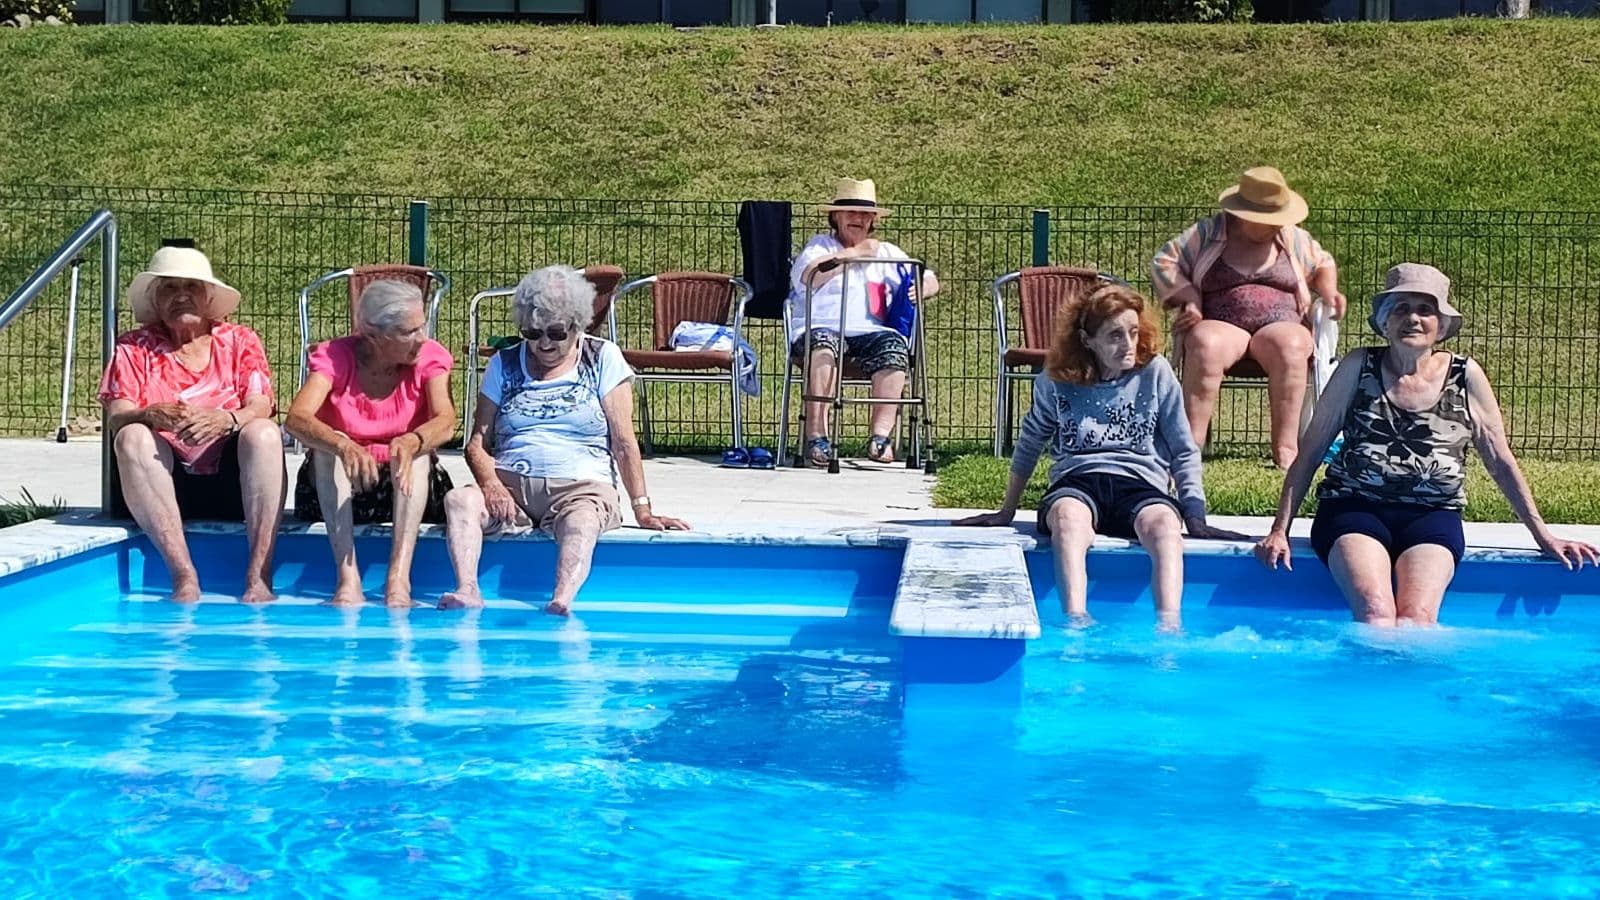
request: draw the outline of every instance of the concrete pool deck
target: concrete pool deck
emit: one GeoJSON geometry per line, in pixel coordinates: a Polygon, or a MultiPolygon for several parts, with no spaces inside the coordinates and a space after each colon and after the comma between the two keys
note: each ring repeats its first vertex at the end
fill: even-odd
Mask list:
{"type": "MultiPolygon", "coordinates": [[[[725,534],[739,529],[754,534],[770,528],[787,533],[814,529],[819,534],[845,526],[893,525],[921,536],[970,539],[985,534],[1003,538],[1005,529],[947,531],[949,520],[974,511],[933,507],[930,494],[935,479],[899,465],[886,466],[847,460],[838,476],[811,469],[727,470],[704,458],[662,456],[645,462],[647,483],[657,511],[686,519],[694,526],[725,534]]],[[[100,501],[100,441],[97,437],[58,444],[48,440],[0,439],[0,499],[17,500],[24,486],[42,503],[59,497],[68,507],[97,509],[100,501]]],[[[1474,548],[1537,549],[1527,530],[1519,523],[1467,523],[1467,543],[1474,548]]],[[[1265,517],[1214,516],[1212,523],[1256,537],[1264,533],[1270,520],[1265,517]]],[[[1559,535],[1600,544],[1600,525],[1557,525],[1559,535]]],[[[442,459],[458,485],[471,482],[459,452],[445,452],[442,459]]],[[[1035,536],[1031,509],[1018,514],[1016,532],[1027,538],[1035,536]]],[[[1309,520],[1296,519],[1291,534],[1303,538],[1309,531],[1309,520]]],[[[291,454],[288,467],[292,478],[301,459],[291,454]]],[[[1107,545],[1126,546],[1126,542],[1106,538],[1107,545]]]]}

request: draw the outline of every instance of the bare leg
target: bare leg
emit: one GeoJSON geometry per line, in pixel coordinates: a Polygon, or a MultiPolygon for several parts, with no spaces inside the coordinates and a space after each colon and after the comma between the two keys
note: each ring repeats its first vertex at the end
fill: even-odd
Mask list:
{"type": "Polygon", "coordinates": [[[391,554],[385,587],[385,604],[391,607],[412,607],[410,572],[420,525],[427,503],[431,469],[430,459],[425,455],[413,460],[410,474],[411,494],[405,495],[396,488],[393,494],[394,506],[391,554]]]}
{"type": "Polygon", "coordinates": [[[177,504],[171,471],[173,456],[169,445],[149,428],[141,424],[130,424],[119,430],[114,439],[114,448],[118,464],[124,500],[139,527],[151,540],[169,571],[173,588],[172,599],[181,602],[197,602],[200,596],[199,578],[184,538],[181,514],[177,504]]]}
{"type": "Polygon", "coordinates": [[[1152,590],[1159,624],[1165,630],[1176,630],[1180,625],[1183,578],[1183,548],[1182,525],[1176,512],[1167,504],[1153,503],[1141,509],[1135,517],[1134,526],[1135,533],[1151,558],[1152,568],[1152,590]]]}
{"type": "Polygon", "coordinates": [[[601,530],[601,521],[598,513],[588,508],[578,508],[556,519],[553,531],[558,549],[555,583],[551,599],[545,611],[557,615],[569,615],[573,599],[588,577],[591,567],[593,551],[601,530]]]}
{"type": "Polygon", "coordinates": [[[478,579],[486,515],[486,506],[482,492],[476,485],[453,488],[445,497],[447,545],[457,585],[455,590],[442,595],[439,605],[441,609],[475,608],[484,606],[478,579]]]}
{"type": "Polygon", "coordinates": [[[1305,398],[1310,358],[1313,349],[1311,332],[1298,322],[1281,322],[1265,326],[1251,336],[1248,355],[1259,363],[1267,375],[1273,459],[1279,468],[1287,469],[1297,455],[1301,410],[1305,398]]]}
{"type": "MultiPolygon", "coordinates": [[[[831,350],[819,349],[811,353],[811,378],[806,388],[807,394],[832,396],[834,390],[834,382],[837,366],[835,357],[831,350]]],[[[829,416],[831,403],[822,401],[814,401],[806,403],[807,433],[802,436],[808,440],[829,434],[829,416]]]]}
{"type": "Polygon", "coordinates": [[[1455,561],[1449,550],[1442,546],[1433,544],[1419,544],[1403,552],[1395,564],[1396,585],[1396,612],[1398,620],[1408,620],[1417,625],[1436,625],[1439,611],[1446,590],[1454,575],[1455,561]]]}
{"type": "MultiPolygon", "coordinates": [[[[902,396],[908,373],[900,370],[884,369],[874,373],[871,377],[872,384],[871,396],[875,398],[888,399],[897,399],[902,396]]],[[[873,406],[871,414],[871,435],[889,437],[894,434],[899,407],[890,405],[873,406]]],[[[880,461],[891,463],[894,459],[894,452],[891,448],[885,452],[880,461]]]]}
{"type": "Polygon", "coordinates": [[[1220,389],[1221,382],[1225,371],[1243,358],[1249,345],[1250,333],[1231,324],[1215,320],[1201,320],[1186,333],[1182,376],[1185,411],[1196,444],[1204,447],[1220,389]]]}
{"type": "Polygon", "coordinates": [[[1396,606],[1393,588],[1393,571],[1388,551],[1375,539],[1365,534],[1344,534],[1336,540],[1329,555],[1328,566],[1334,580],[1346,598],[1355,620],[1378,626],[1392,626],[1396,624],[1396,606]]]}
{"type": "Polygon", "coordinates": [[[248,603],[271,602],[274,598],[271,579],[272,557],[285,500],[286,478],[282,437],[278,426],[270,420],[256,419],[245,425],[237,438],[241,478],[242,498],[250,550],[245,576],[245,589],[240,601],[248,603]]]}
{"type": "Polygon", "coordinates": [[[1087,552],[1095,537],[1090,508],[1080,500],[1069,497],[1053,502],[1047,513],[1052,539],[1056,579],[1063,609],[1076,626],[1091,624],[1087,609],[1087,581],[1086,560],[1087,552]]]}
{"type": "Polygon", "coordinates": [[[337,457],[329,453],[314,452],[312,455],[317,492],[336,567],[336,584],[331,603],[336,606],[357,606],[364,602],[360,572],[353,546],[353,490],[348,474],[337,457]]]}

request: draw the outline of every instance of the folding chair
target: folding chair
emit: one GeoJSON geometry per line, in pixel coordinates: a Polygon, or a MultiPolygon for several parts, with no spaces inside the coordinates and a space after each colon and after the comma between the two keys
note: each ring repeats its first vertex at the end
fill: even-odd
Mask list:
{"type": "Polygon", "coordinates": [[[626,296],[649,287],[652,304],[652,345],[650,349],[622,349],[640,387],[638,392],[645,454],[653,453],[653,437],[647,390],[643,389],[650,382],[726,384],[730,393],[730,419],[733,447],[744,448],[742,405],[737,352],[709,350],[677,351],[670,344],[672,332],[683,322],[702,322],[732,326],[735,348],[742,342],[745,311],[753,291],[742,278],[720,273],[698,272],[667,272],[630,281],[617,290],[608,319],[612,341],[617,341],[616,310],[626,296]]]}
{"type": "MultiPolygon", "coordinates": [[[[479,382],[483,368],[494,353],[521,340],[520,335],[494,337],[484,341],[481,337],[480,303],[485,300],[512,296],[515,291],[514,285],[486,290],[473,295],[469,305],[469,333],[463,359],[466,363],[465,389],[463,406],[463,440],[470,436],[479,382]]],[[[593,265],[582,270],[585,277],[595,288],[593,315],[586,330],[589,334],[599,337],[610,337],[611,308],[616,289],[624,274],[621,267],[613,265],[593,265]]]]}
{"type": "Polygon", "coordinates": [[[1127,284],[1118,277],[1087,268],[1060,266],[1028,267],[999,277],[992,284],[997,345],[997,380],[996,385],[994,455],[999,458],[1012,449],[1015,398],[1011,382],[1031,382],[1044,365],[1055,334],[1057,315],[1067,304],[1087,295],[1100,285],[1110,283],[1127,284]],[[1007,313],[1006,288],[1014,283],[1017,287],[1021,338],[1020,344],[1012,345],[1007,313]]]}
{"type": "Polygon", "coordinates": [[[298,294],[298,306],[301,347],[299,366],[299,383],[303,386],[308,374],[309,349],[314,342],[311,332],[310,307],[310,296],[326,285],[341,279],[347,280],[350,315],[350,322],[354,321],[356,305],[363,290],[374,281],[396,280],[414,284],[422,291],[426,299],[428,335],[435,335],[440,301],[451,285],[450,279],[442,273],[426,267],[394,264],[353,267],[334,271],[323,275],[301,289],[298,294]]]}
{"type": "MultiPolygon", "coordinates": [[[[812,355],[805,344],[799,357],[786,350],[789,359],[786,365],[776,465],[783,466],[787,448],[789,413],[793,386],[797,373],[801,380],[800,425],[793,464],[797,468],[804,467],[805,407],[806,402],[825,402],[832,405],[828,473],[840,472],[838,451],[843,412],[846,405],[890,405],[909,407],[907,468],[922,467],[928,475],[935,473],[933,424],[924,365],[925,355],[923,298],[915,290],[912,297],[917,310],[908,346],[910,351],[906,387],[899,399],[844,396],[845,388],[871,388],[871,380],[853,364],[840,358],[832,395],[809,394],[812,355]]],[[[852,271],[871,265],[909,265],[913,271],[913,284],[919,287],[924,283],[924,262],[917,259],[852,258],[840,260],[841,296],[847,296],[852,271]]],[[[814,328],[812,313],[813,289],[808,285],[804,297],[804,336],[814,328]]],[[[839,323],[814,323],[821,327],[835,328],[840,335],[844,334],[845,309],[841,302],[839,323]]],[[[785,298],[784,323],[791,321],[793,298],[785,298]]],[[[853,277],[866,278],[865,272],[857,272],[853,277]]]]}

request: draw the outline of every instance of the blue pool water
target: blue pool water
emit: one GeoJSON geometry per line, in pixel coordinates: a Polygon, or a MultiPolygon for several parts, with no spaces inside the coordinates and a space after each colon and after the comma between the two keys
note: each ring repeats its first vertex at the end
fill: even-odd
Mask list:
{"type": "MultiPolygon", "coordinates": [[[[435,897],[448,894],[589,896],[1239,894],[1595,895],[1600,883],[1600,609],[1568,600],[1555,616],[1467,605],[1459,627],[1383,634],[1349,624],[1337,609],[1191,605],[1182,636],[1156,635],[1147,605],[1097,603],[1098,627],[1079,633],[1053,625],[1029,645],[1016,708],[908,705],[886,624],[899,558],[893,551],[652,547],[656,560],[696,584],[663,589],[627,572],[641,548],[602,548],[602,571],[577,620],[565,624],[512,602],[476,614],[320,608],[310,576],[282,604],[257,610],[221,601],[180,608],[145,593],[138,550],[101,551],[0,593],[0,785],[0,896],[75,897],[247,892],[253,895],[435,897]]],[[[510,587],[545,563],[537,545],[492,559],[510,587]]],[[[325,547],[290,544],[287,562],[325,547]]]]}

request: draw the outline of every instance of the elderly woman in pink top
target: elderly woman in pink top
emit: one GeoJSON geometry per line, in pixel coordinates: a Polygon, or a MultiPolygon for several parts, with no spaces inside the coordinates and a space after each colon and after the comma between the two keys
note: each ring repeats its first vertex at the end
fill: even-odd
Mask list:
{"type": "Polygon", "coordinates": [[[1172,314],[1173,339],[1180,351],[1185,410],[1195,442],[1204,447],[1223,375],[1246,357],[1259,365],[1267,377],[1273,460],[1282,469],[1295,459],[1314,337],[1309,326],[1313,292],[1322,297],[1334,319],[1342,318],[1347,301],[1337,288],[1337,269],[1333,258],[1298,224],[1309,214],[1305,199],[1289,188],[1280,172],[1270,166],[1246,170],[1237,185],[1224,189],[1218,200],[1223,212],[1194,224],[1163,246],[1152,261],[1152,280],[1156,296],[1172,314]]]}
{"type": "Polygon", "coordinates": [[[443,497],[451,483],[431,454],[454,435],[456,414],[449,393],[449,374],[454,362],[444,346],[428,337],[424,298],[417,286],[398,281],[377,281],[361,292],[355,315],[356,334],[318,345],[309,353],[309,375],[289,410],[285,428],[310,449],[296,488],[296,517],[311,521],[324,518],[337,568],[334,605],[358,605],[364,602],[361,575],[354,553],[353,524],[393,519],[394,528],[384,596],[387,606],[411,607],[410,572],[420,521],[443,522],[443,497]]]}
{"type": "Polygon", "coordinates": [[[183,518],[245,520],[250,543],[242,602],[272,601],[269,571],[284,494],[284,467],[281,434],[273,420],[276,410],[269,366],[261,340],[251,329],[224,321],[240,305],[240,293],[215,277],[206,255],[191,247],[167,246],[157,251],[147,269],[132,280],[126,297],[140,327],[119,337],[98,393],[110,428],[125,507],[157,549],[170,573],[174,600],[191,603],[200,599],[200,582],[183,534],[183,518]]]}

